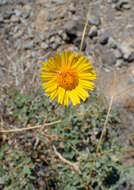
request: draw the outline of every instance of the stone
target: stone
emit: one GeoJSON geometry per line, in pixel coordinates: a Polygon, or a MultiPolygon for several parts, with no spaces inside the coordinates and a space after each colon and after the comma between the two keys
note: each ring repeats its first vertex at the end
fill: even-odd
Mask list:
{"type": "Polygon", "coordinates": [[[116,59],[121,59],[122,58],[122,54],[121,53],[117,48],[114,52],[116,59]]]}
{"type": "Polygon", "coordinates": [[[59,44],[55,43],[54,42],[51,46],[53,50],[56,50],[59,46],[59,44]]]}
{"type": "Polygon", "coordinates": [[[125,4],[122,6],[124,10],[125,9],[128,10],[126,9],[131,9],[131,5],[129,4],[125,4]]]}
{"type": "Polygon", "coordinates": [[[22,15],[22,11],[18,10],[20,9],[15,9],[14,12],[16,16],[21,17],[22,15]]]}
{"type": "Polygon", "coordinates": [[[92,26],[89,32],[88,36],[91,38],[96,37],[98,35],[98,31],[96,26],[92,26]]]}
{"type": "Polygon", "coordinates": [[[10,19],[14,14],[14,12],[12,11],[10,12],[6,12],[4,15],[4,19],[10,19]]]}
{"type": "Polygon", "coordinates": [[[115,41],[117,40],[115,40],[111,37],[109,37],[108,44],[109,48],[111,48],[116,49],[118,45],[119,44],[115,41]]]}
{"type": "Polygon", "coordinates": [[[64,32],[63,31],[61,35],[60,35],[63,40],[66,41],[68,40],[68,37],[66,33],[64,32]]]}
{"type": "Polygon", "coordinates": [[[31,39],[31,41],[28,41],[24,42],[23,47],[26,51],[27,50],[30,49],[34,47],[34,43],[31,39]]]}
{"type": "Polygon", "coordinates": [[[81,37],[83,29],[83,23],[79,22],[81,21],[76,20],[72,20],[72,21],[67,22],[64,27],[64,31],[66,32],[67,36],[67,40],[65,40],[69,43],[74,43],[74,39],[75,41],[77,37],[78,37],[82,38],[81,37]]]}
{"type": "Polygon", "coordinates": [[[18,16],[14,15],[12,15],[11,20],[11,22],[15,23],[19,23],[20,20],[18,16]]]}
{"type": "Polygon", "coordinates": [[[61,38],[59,36],[55,36],[55,43],[60,44],[61,44],[61,38]]]}
{"type": "Polygon", "coordinates": [[[105,33],[101,35],[99,41],[101,45],[106,45],[108,43],[109,37],[106,33],[105,33]]]}
{"type": "Polygon", "coordinates": [[[91,15],[88,17],[88,23],[91,25],[99,26],[101,22],[99,16],[91,15]]]}
{"type": "Polygon", "coordinates": [[[129,44],[123,43],[121,44],[120,44],[118,48],[120,51],[123,57],[123,59],[129,62],[133,61],[134,57],[133,53],[134,51],[132,51],[132,49],[127,45],[129,44]]]}
{"type": "Polygon", "coordinates": [[[123,63],[123,60],[121,59],[117,59],[116,62],[115,66],[117,67],[121,67],[123,63]]]}
{"type": "Polygon", "coordinates": [[[38,59],[38,55],[39,57],[38,52],[34,51],[33,50],[31,54],[32,58],[37,59],[38,59]]]}
{"type": "Polygon", "coordinates": [[[50,46],[46,43],[44,42],[42,44],[41,42],[41,47],[42,49],[46,49],[50,46]]]}
{"type": "Polygon", "coordinates": [[[69,21],[65,24],[64,29],[68,35],[69,34],[76,35],[77,36],[78,31],[81,31],[82,33],[83,29],[83,25],[80,21],[76,20],[71,20],[73,21],[69,21]]]}
{"type": "Polygon", "coordinates": [[[120,10],[125,7],[125,5],[129,4],[129,1],[127,0],[119,0],[115,6],[116,9],[119,10],[120,10]]]}
{"type": "Polygon", "coordinates": [[[55,42],[55,36],[52,36],[49,41],[51,43],[55,42]]]}
{"type": "Polygon", "coordinates": [[[75,14],[76,10],[76,8],[74,4],[75,3],[71,3],[69,6],[69,11],[73,14],[75,14]]]}
{"type": "Polygon", "coordinates": [[[134,60],[134,51],[132,52],[131,52],[130,56],[128,58],[128,62],[133,62],[134,60]]]}

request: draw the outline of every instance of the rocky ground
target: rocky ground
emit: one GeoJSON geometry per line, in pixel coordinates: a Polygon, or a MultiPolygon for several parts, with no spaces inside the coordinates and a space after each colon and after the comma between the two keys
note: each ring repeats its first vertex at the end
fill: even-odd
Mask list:
{"type": "MultiPolygon", "coordinates": [[[[115,72],[117,80],[114,87],[115,97],[113,105],[116,109],[120,108],[122,117],[122,128],[121,139],[125,144],[134,143],[134,113],[134,96],[133,92],[134,82],[134,1],[132,0],[60,0],[0,0],[0,80],[0,94],[1,102],[3,102],[5,97],[5,93],[9,93],[9,90],[16,87],[25,92],[27,89],[32,89],[36,90],[39,86],[39,72],[41,60],[45,59],[56,51],[60,51],[66,49],[79,50],[81,38],[86,17],[88,10],[90,10],[90,13],[88,17],[88,25],[82,51],[85,55],[91,57],[93,64],[94,64],[98,74],[97,86],[101,89],[108,102],[114,89],[110,87],[113,80],[115,72]]],[[[132,155],[129,159],[133,162],[132,155]]],[[[2,106],[0,109],[0,113],[2,113],[2,106]]]]}

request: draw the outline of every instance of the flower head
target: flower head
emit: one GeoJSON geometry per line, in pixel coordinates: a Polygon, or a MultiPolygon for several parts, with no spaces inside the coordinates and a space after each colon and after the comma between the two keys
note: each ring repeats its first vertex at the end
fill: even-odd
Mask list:
{"type": "Polygon", "coordinates": [[[88,59],[82,55],[78,53],[77,54],[73,52],[69,51],[64,51],[62,54],[56,53],[55,56],[49,59],[48,62],[43,61],[42,63],[43,65],[41,73],[41,77],[42,87],[45,91],[47,96],[52,100],[57,100],[59,104],[69,106],[69,101],[71,101],[73,105],[75,105],[80,104],[80,100],[86,101],[85,100],[87,99],[88,95],[88,90],[93,90],[94,88],[94,81],[96,78],[96,73],[90,63],[88,59]]]}

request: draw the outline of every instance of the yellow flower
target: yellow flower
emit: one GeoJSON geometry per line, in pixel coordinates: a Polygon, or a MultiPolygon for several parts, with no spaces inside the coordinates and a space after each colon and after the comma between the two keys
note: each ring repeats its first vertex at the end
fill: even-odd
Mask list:
{"type": "Polygon", "coordinates": [[[82,55],[78,53],[76,53],[69,51],[64,51],[62,54],[56,53],[55,56],[49,59],[48,62],[43,61],[42,63],[43,65],[41,73],[41,77],[42,87],[45,91],[47,96],[52,100],[57,100],[59,104],[69,106],[69,101],[72,101],[72,104],[75,105],[80,104],[80,100],[86,101],[85,100],[87,99],[88,95],[88,90],[93,90],[94,88],[94,82],[93,82],[96,78],[96,73],[90,63],[89,60],[82,55]]]}

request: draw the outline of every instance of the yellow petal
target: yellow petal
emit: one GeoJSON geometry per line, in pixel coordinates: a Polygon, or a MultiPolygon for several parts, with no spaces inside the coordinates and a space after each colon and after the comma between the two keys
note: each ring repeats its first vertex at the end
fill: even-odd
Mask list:
{"type": "Polygon", "coordinates": [[[82,100],[85,101],[86,100],[88,96],[88,92],[81,87],[79,86],[80,87],[76,88],[77,93],[82,100]]]}
{"type": "Polygon", "coordinates": [[[86,73],[82,72],[84,73],[79,73],[79,78],[83,80],[95,80],[96,79],[96,75],[94,75],[91,73],[86,73]]]}
{"type": "Polygon", "coordinates": [[[90,81],[85,80],[81,80],[80,78],[79,83],[82,87],[83,85],[83,89],[84,88],[92,90],[94,89],[94,83],[90,81]]]}
{"type": "Polygon", "coordinates": [[[65,93],[64,102],[64,106],[65,104],[68,108],[69,104],[69,91],[66,91],[65,93]]]}
{"type": "Polygon", "coordinates": [[[46,87],[46,93],[49,93],[55,91],[57,88],[57,84],[55,84],[51,86],[50,85],[47,89],[46,87]]]}
{"type": "Polygon", "coordinates": [[[75,92],[73,89],[72,92],[71,90],[69,96],[71,100],[73,105],[75,105],[80,104],[80,100],[78,96],[75,92]]]}
{"type": "Polygon", "coordinates": [[[51,100],[54,100],[58,95],[58,89],[54,90],[56,91],[52,91],[54,92],[50,94],[50,96],[51,100]]]}
{"type": "Polygon", "coordinates": [[[60,87],[59,86],[58,93],[58,102],[59,104],[63,104],[65,92],[65,89],[64,89],[60,87]]]}
{"type": "Polygon", "coordinates": [[[47,82],[42,84],[43,87],[45,88],[49,88],[51,86],[55,85],[55,80],[54,79],[47,82]]]}

